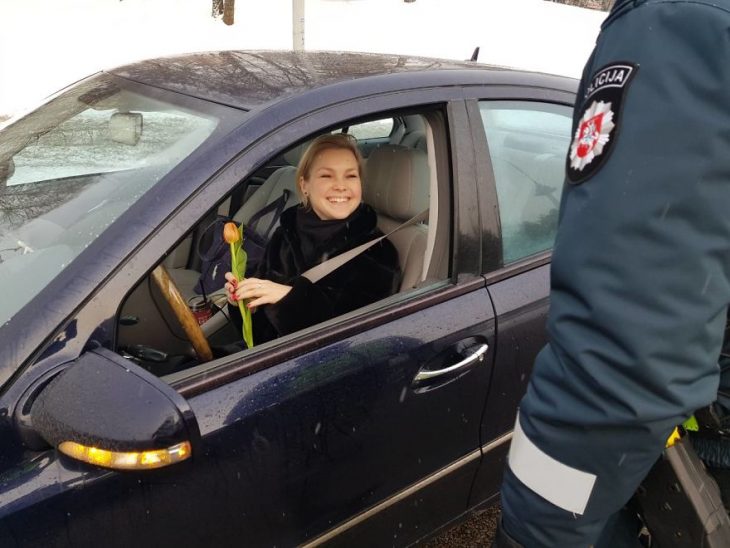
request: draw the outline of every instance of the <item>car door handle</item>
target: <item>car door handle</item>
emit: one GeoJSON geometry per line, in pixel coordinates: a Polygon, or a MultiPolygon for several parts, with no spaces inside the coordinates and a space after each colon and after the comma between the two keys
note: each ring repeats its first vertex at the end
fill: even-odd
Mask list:
{"type": "Polygon", "coordinates": [[[483,361],[485,355],[488,349],[488,344],[485,343],[480,345],[474,352],[459,362],[455,364],[445,368],[437,370],[422,370],[418,372],[414,380],[415,381],[419,381],[428,380],[443,375],[451,373],[455,371],[469,366],[477,361],[483,361]]]}

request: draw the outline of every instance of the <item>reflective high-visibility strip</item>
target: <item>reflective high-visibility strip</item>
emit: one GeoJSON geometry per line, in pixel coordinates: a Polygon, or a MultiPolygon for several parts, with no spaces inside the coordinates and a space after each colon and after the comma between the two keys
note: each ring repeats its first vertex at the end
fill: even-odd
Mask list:
{"type": "Polygon", "coordinates": [[[567,511],[582,515],[588,502],[596,479],[595,475],[575,469],[556,460],[545,453],[534,444],[526,435],[521,427],[518,414],[515,425],[514,433],[508,458],[510,468],[517,478],[526,486],[537,494],[553,504],[567,511]]]}

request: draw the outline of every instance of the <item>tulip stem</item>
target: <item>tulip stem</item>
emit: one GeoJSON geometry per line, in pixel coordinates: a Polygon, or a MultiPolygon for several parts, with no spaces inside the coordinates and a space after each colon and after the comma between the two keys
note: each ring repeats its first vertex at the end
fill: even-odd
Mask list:
{"type": "MultiPolygon", "coordinates": [[[[245,273],[245,262],[247,258],[244,250],[242,249],[242,239],[237,242],[231,242],[230,244],[232,271],[237,281],[242,281],[245,273]],[[239,262],[238,252],[243,253],[242,261],[239,262]],[[244,271],[240,273],[239,264],[243,265],[244,271]],[[240,241],[241,245],[237,245],[240,241]]],[[[238,300],[238,306],[242,317],[243,323],[242,333],[244,341],[248,348],[253,348],[254,344],[253,340],[251,311],[242,300],[238,300]]]]}

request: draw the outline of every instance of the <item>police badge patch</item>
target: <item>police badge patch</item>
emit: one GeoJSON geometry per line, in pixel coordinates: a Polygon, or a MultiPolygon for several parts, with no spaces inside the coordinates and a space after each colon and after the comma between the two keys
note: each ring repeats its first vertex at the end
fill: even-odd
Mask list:
{"type": "Polygon", "coordinates": [[[568,154],[566,170],[568,182],[577,185],[592,176],[606,160],[618,135],[618,126],[624,94],[631,79],[638,70],[638,65],[622,62],[605,66],[597,71],[586,88],[582,114],[579,120],[568,154]]]}

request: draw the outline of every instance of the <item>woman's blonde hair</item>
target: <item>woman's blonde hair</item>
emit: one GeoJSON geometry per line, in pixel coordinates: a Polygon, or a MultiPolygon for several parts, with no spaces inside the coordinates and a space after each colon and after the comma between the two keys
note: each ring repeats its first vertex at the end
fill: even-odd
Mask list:
{"type": "Polygon", "coordinates": [[[311,169],[315,159],[321,152],[330,149],[339,149],[348,150],[355,156],[358,166],[358,174],[362,182],[363,174],[363,159],[358,147],[356,140],[352,135],[340,133],[338,134],[324,134],[314,139],[307,148],[300,159],[296,173],[297,189],[301,203],[306,207],[308,206],[308,198],[302,190],[301,181],[309,178],[311,174],[311,169]]]}

